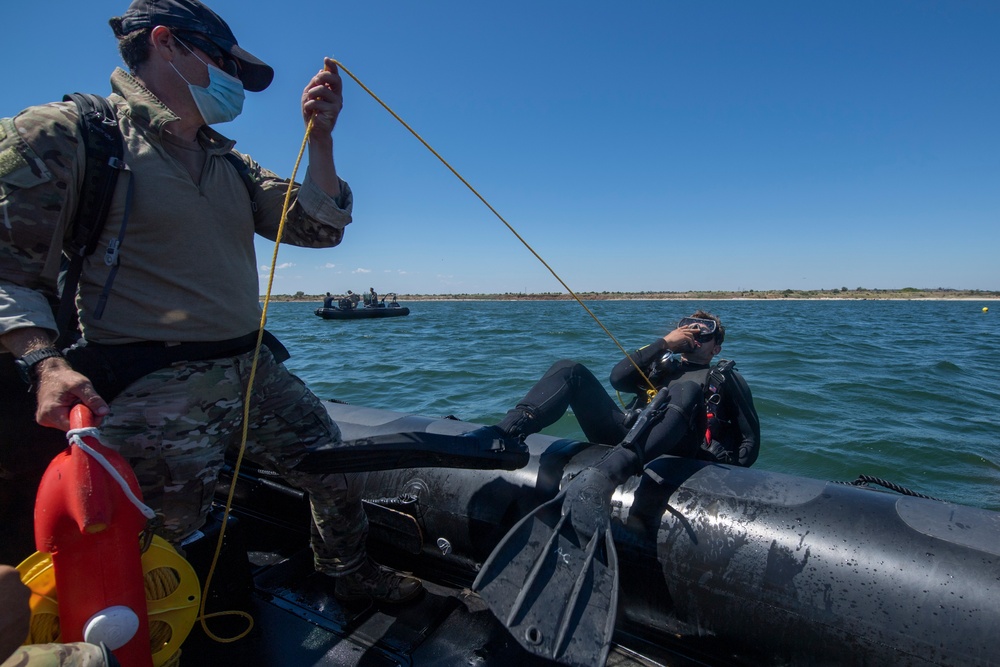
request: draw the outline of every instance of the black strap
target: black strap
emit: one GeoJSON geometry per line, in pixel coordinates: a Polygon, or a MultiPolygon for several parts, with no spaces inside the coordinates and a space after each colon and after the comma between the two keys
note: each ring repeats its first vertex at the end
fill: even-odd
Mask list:
{"type": "Polygon", "coordinates": [[[62,280],[61,296],[56,318],[60,335],[59,346],[68,344],[76,331],[75,320],[76,313],[75,296],[84,258],[95,250],[108,213],[119,173],[124,167],[123,159],[124,150],[115,110],[108,100],[98,95],[74,93],[64,96],[64,101],[73,101],[78,107],[78,127],[84,143],[86,156],[83,184],[80,190],[76,214],[71,224],[71,233],[64,251],[68,260],[62,280]]]}
{"type": "Polygon", "coordinates": [[[259,188],[258,184],[254,180],[250,173],[248,166],[235,152],[231,151],[224,156],[233,166],[243,181],[251,200],[251,207],[253,212],[256,213],[258,209],[256,201],[256,194],[259,188]]]}
{"type": "Polygon", "coordinates": [[[717,405],[721,399],[720,395],[726,379],[727,374],[732,370],[735,365],[735,361],[731,360],[720,360],[710,371],[705,385],[706,401],[717,405]]]}
{"type": "Polygon", "coordinates": [[[104,262],[110,269],[108,276],[103,287],[93,314],[95,319],[101,319],[120,265],[120,249],[124,239],[132,203],[134,191],[134,180],[130,177],[127,182],[126,199],[122,219],[117,237],[111,240],[105,251],[104,262]]]}

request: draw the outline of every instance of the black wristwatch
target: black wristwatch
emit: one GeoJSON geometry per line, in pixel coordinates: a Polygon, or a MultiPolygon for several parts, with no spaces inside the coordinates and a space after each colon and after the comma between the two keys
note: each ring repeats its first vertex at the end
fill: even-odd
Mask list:
{"type": "Polygon", "coordinates": [[[37,382],[35,371],[35,366],[44,359],[55,357],[63,357],[62,352],[56,348],[42,348],[28,353],[14,361],[21,379],[28,385],[29,390],[34,390],[37,382]]]}

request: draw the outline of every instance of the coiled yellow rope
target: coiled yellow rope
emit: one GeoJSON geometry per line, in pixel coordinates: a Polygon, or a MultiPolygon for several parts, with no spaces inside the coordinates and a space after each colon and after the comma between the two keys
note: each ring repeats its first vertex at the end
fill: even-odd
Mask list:
{"type": "MultiPolygon", "coordinates": [[[[147,601],[164,599],[176,590],[180,583],[179,575],[176,570],[168,567],[158,567],[146,573],[144,577],[145,597],[147,601]]],[[[34,613],[31,618],[28,637],[24,644],[48,644],[58,642],[60,633],[59,616],[53,613],[34,613]]],[[[150,636],[150,651],[154,654],[163,649],[172,636],[173,631],[169,623],[152,619],[149,624],[150,636]]],[[[164,660],[160,667],[171,667],[179,662],[180,651],[178,650],[164,660]]]]}

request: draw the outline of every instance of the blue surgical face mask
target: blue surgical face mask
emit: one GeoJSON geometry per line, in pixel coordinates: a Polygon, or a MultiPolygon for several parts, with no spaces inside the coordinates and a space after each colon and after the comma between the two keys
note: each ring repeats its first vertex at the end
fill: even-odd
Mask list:
{"type": "Polygon", "coordinates": [[[171,66],[175,71],[188,85],[194,101],[206,124],[210,125],[232,121],[241,113],[245,97],[243,85],[240,80],[205,62],[188,47],[178,40],[193,55],[208,67],[210,82],[208,88],[191,84],[177,69],[171,61],[171,66]]]}

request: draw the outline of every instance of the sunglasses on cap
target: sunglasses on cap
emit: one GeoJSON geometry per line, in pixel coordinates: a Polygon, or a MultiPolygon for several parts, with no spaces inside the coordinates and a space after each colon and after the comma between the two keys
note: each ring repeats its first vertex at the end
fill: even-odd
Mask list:
{"type": "Polygon", "coordinates": [[[238,77],[240,68],[237,60],[233,58],[214,43],[202,36],[194,33],[175,31],[175,37],[186,44],[197,48],[207,55],[222,71],[234,77],[238,77]]]}
{"type": "Polygon", "coordinates": [[[690,317],[684,317],[678,323],[677,328],[688,328],[692,325],[696,326],[701,330],[696,339],[700,342],[709,342],[715,338],[717,330],[717,324],[714,320],[690,317]]]}

